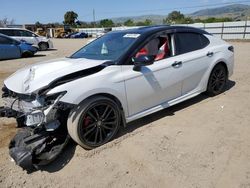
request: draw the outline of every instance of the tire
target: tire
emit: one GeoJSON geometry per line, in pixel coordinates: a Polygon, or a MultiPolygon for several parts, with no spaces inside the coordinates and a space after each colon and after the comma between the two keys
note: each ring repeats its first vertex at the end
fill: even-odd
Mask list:
{"type": "Polygon", "coordinates": [[[227,71],[225,67],[225,66],[221,65],[223,64],[219,64],[215,66],[212,71],[209,78],[207,89],[206,93],[210,96],[215,96],[219,94],[220,94],[225,91],[226,84],[228,79],[227,75],[227,71]]]}
{"type": "Polygon", "coordinates": [[[23,53],[22,56],[24,58],[33,57],[34,55],[35,54],[29,51],[27,51],[23,53]]]}
{"type": "Polygon", "coordinates": [[[116,134],[120,127],[120,121],[121,113],[118,105],[112,100],[106,97],[99,96],[84,100],[81,104],[71,111],[67,123],[68,132],[72,139],[85,149],[93,149],[102,145],[108,142],[114,138],[116,134]]]}
{"type": "Polygon", "coordinates": [[[48,50],[48,44],[44,42],[43,42],[39,43],[38,47],[39,45],[39,49],[40,51],[44,51],[48,50]]]}

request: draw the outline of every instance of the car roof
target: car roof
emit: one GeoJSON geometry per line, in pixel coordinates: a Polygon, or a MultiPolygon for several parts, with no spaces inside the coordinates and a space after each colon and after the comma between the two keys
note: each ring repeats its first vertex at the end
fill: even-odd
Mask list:
{"type": "Polygon", "coordinates": [[[149,26],[136,28],[124,30],[118,31],[114,31],[111,33],[115,32],[130,33],[147,34],[158,33],[156,32],[167,31],[184,32],[193,32],[203,34],[210,34],[204,30],[193,27],[185,26],[179,26],[161,25],[157,25],[155,26],[149,26]]]}
{"type": "Polygon", "coordinates": [[[27,30],[23,28],[8,28],[4,27],[6,28],[0,28],[0,29],[9,30],[27,30]]]}

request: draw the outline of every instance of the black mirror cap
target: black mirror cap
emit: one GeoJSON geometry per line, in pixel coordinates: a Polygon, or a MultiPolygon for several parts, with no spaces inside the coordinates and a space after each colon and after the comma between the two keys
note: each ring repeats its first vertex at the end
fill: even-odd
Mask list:
{"type": "Polygon", "coordinates": [[[132,58],[132,62],[134,63],[134,67],[133,70],[138,71],[140,71],[142,66],[146,66],[151,65],[153,64],[155,60],[155,56],[153,55],[141,55],[141,56],[134,58],[132,58]]]}

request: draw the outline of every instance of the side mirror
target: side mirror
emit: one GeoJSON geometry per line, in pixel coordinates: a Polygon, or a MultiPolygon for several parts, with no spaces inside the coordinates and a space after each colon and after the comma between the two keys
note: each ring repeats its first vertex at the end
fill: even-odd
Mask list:
{"type": "Polygon", "coordinates": [[[155,60],[155,56],[153,55],[142,55],[136,58],[132,58],[132,62],[134,63],[134,67],[133,70],[136,71],[140,71],[142,66],[146,66],[151,65],[153,64],[155,60]]]}

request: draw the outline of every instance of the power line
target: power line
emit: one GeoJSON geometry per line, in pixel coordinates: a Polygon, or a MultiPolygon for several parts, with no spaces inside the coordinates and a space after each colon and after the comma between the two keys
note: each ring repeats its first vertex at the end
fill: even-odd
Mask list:
{"type": "Polygon", "coordinates": [[[116,13],[130,13],[137,12],[135,13],[141,12],[139,13],[144,12],[161,11],[166,11],[178,9],[180,10],[181,9],[188,9],[199,8],[210,7],[224,5],[230,5],[240,3],[250,3],[250,0],[247,0],[243,1],[235,1],[222,3],[218,3],[202,5],[191,6],[183,7],[176,7],[160,9],[153,9],[141,10],[125,11],[117,11],[103,12],[99,12],[103,14],[116,13]]]}
{"type": "MultiPolygon", "coordinates": [[[[160,12],[164,11],[177,10],[191,9],[198,8],[204,8],[218,6],[227,5],[231,5],[241,3],[250,3],[250,0],[246,0],[244,1],[234,1],[222,3],[217,3],[202,5],[191,6],[183,7],[172,7],[161,9],[153,9],[141,10],[125,11],[110,11],[104,12],[106,11],[97,12],[100,14],[113,14],[130,13],[143,13],[155,11],[160,12]]],[[[84,15],[86,16],[90,16],[92,14],[90,13],[88,14],[84,15]]]]}

